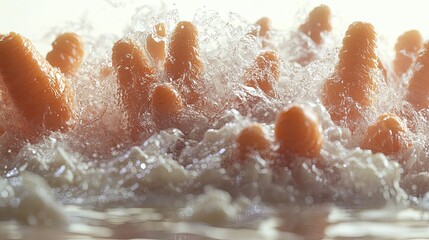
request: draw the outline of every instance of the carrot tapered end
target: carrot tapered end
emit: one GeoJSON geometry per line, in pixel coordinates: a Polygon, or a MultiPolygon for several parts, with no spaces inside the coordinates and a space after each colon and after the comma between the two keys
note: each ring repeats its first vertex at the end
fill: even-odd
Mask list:
{"type": "Polygon", "coordinates": [[[322,135],[317,117],[310,111],[298,106],[293,106],[287,110],[280,112],[277,118],[275,126],[275,139],[280,145],[279,152],[285,154],[290,154],[303,157],[315,157],[319,156],[322,144],[322,135]]]}
{"type": "Polygon", "coordinates": [[[58,36],[52,44],[53,48],[47,55],[46,59],[52,66],[57,67],[65,74],[72,74],[76,72],[81,64],[84,54],[84,47],[83,42],[77,34],[73,33],[65,33],[58,36]]]}

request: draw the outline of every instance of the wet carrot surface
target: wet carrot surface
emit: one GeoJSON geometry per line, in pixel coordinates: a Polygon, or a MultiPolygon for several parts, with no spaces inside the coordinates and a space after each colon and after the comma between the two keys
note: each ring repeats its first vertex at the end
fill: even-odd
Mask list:
{"type": "Polygon", "coordinates": [[[243,129],[239,134],[236,141],[239,149],[240,159],[243,159],[250,154],[254,153],[255,151],[261,153],[265,152],[269,150],[270,143],[266,137],[264,132],[260,125],[255,123],[243,129]]]}
{"type": "Polygon", "coordinates": [[[174,123],[177,119],[177,117],[180,113],[185,107],[181,96],[171,84],[165,83],[155,87],[152,95],[151,106],[152,111],[154,115],[154,119],[157,124],[161,126],[169,125],[169,123],[174,123]]]}
{"type": "Polygon", "coordinates": [[[418,55],[416,61],[416,66],[413,70],[412,76],[409,83],[406,96],[406,100],[412,104],[416,110],[428,109],[429,107],[429,46],[429,42],[426,42],[421,50],[418,55]]]}
{"type": "Polygon", "coordinates": [[[361,144],[361,148],[371,150],[375,153],[396,154],[412,147],[412,143],[410,139],[407,135],[407,131],[405,126],[399,117],[393,114],[383,114],[378,117],[374,124],[368,127],[364,136],[364,138],[361,144]]]}
{"type": "Polygon", "coordinates": [[[5,86],[15,106],[20,111],[27,121],[40,130],[49,130],[54,131],[61,130],[65,130],[70,127],[69,123],[73,118],[73,95],[69,86],[69,82],[59,70],[53,68],[33,46],[29,40],[16,33],[12,32],[0,40],[0,69],[5,86]]]}
{"type": "Polygon", "coordinates": [[[285,111],[279,112],[275,125],[275,139],[280,145],[279,152],[283,154],[290,154],[302,157],[315,157],[319,156],[322,144],[322,136],[318,120],[314,113],[299,106],[293,106],[285,111]]]}
{"type": "Polygon", "coordinates": [[[259,26],[259,30],[258,34],[257,32],[251,33],[255,36],[263,38],[269,38],[269,31],[273,30],[272,29],[272,26],[271,19],[270,19],[267,17],[263,17],[259,19],[255,24],[259,26]]]}
{"type": "Polygon", "coordinates": [[[147,110],[149,106],[149,90],[155,81],[154,76],[155,70],[142,50],[131,40],[120,40],[113,45],[112,54],[112,63],[117,72],[119,86],[119,90],[124,107],[128,116],[129,126],[132,134],[132,138],[138,138],[138,136],[141,131],[140,116],[142,112],[147,110]]]}
{"type": "Polygon", "coordinates": [[[418,30],[411,30],[404,33],[398,37],[397,42],[395,46],[395,50],[396,54],[393,63],[395,73],[399,76],[406,72],[410,67],[414,58],[423,45],[423,38],[418,30]]]}
{"type": "Polygon", "coordinates": [[[376,34],[371,23],[356,22],[350,25],[343,40],[343,45],[339,54],[339,61],[336,66],[333,74],[325,80],[322,90],[321,97],[323,103],[327,108],[333,121],[342,126],[349,127],[352,131],[357,127],[357,123],[363,119],[363,112],[373,104],[373,97],[377,87],[376,82],[372,74],[373,70],[378,68],[379,64],[379,60],[375,51],[376,47],[376,34]]]}
{"type": "Polygon", "coordinates": [[[167,77],[177,85],[179,90],[183,95],[187,103],[191,104],[194,103],[201,98],[199,91],[199,87],[201,87],[201,78],[204,72],[204,66],[199,54],[198,34],[197,28],[190,22],[184,21],[178,23],[173,32],[170,41],[167,58],[165,64],[165,70],[167,77]]]}
{"type": "Polygon", "coordinates": [[[259,54],[254,60],[251,66],[247,70],[244,75],[244,81],[246,85],[254,88],[258,88],[262,90],[266,94],[271,97],[275,97],[274,85],[278,80],[280,76],[280,57],[276,52],[271,50],[267,50],[259,54]]]}
{"type": "MultiPolygon", "coordinates": [[[[147,48],[148,52],[156,64],[161,64],[164,62],[166,53],[165,52],[165,41],[161,39],[154,39],[152,35],[147,36],[147,48]]],[[[154,26],[156,35],[157,35],[157,38],[162,38],[166,36],[165,27],[164,23],[159,23],[154,26]]]]}
{"type": "Polygon", "coordinates": [[[321,33],[325,32],[329,32],[332,30],[331,21],[331,11],[329,7],[325,5],[320,5],[312,10],[306,20],[303,24],[299,26],[299,31],[309,36],[316,44],[320,44],[323,42],[321,33]]]}
{"type": "MultiPolygon", "coordinates": [[[[280,58],[281,49],[277,52],[259,44],[262,38],[268,38],[272,28],[270,18],[264,17],[255,22],[260,28],[256,34],[258,38],[245,38],[254,42],[254,49],[245,56],[259,52],[254,59],[244,59],[251,64],[238,72],[244,72],[232,90],[220,87],[214,98],[205,97],[210,86],[203,84],[206,69],[200,55],[198,28],[191,22],[183,21],[178,23],[172,33],[167,36],[165,23],[161,22],[153,26],[155,33],[131,34],[115,43],[112,49],[112,67],[109,61],[103,63],[97,71],[100,79],[117,80],[118,86],[110,89],[119,92],[121,106],[114,106],[115,123],[121,127],[109,129],[104,136],[122,131],[127,127],[133,144],[137,144],[154,132],[168,128],[176,128],[186,135],[198,140],[212,123],[203,122],[216,121],[231,105],[242,115],[267,124],[274,124],[274,137],[277,144],[272,144],[258,123],[252,124],[241,131],[236,140],[241,159],[252,153],[270,151],[274,159],[279,155],[289,155],[312,158],[319,157],[322,144],[321,126],[315,114],[299,105],[279,112],[284,103],[290,104],[294,99],[288,99],[288,89],[280,89],[279,81],[283,62],[280,58]],[[200,130],[190,124],[191,120],[200,121],[201,136],[195,136],[200,130]],[[252,88],[262,91],[255,94],[252,88]],[[227,103],[216,101],[216,97],[227,103]],[[265,106],[272,108],[266,111],[265,106]],[[272,150],[279,146],[278,151],[272,150]]],[[[75,33],[65,33],[58,36],[45,60],[40,60],[40,56],[28,40],[12,32],[0,40],[0,65],[6,88],[11,100],[30,123],[49,130],[67,129],[72,117],[72,97],[67,80],[58,70],[66,74],[76,74],[84,56],[82,40],[75,33]],[[22,96],[30,89],[30,98],[41,99],[33,102],[22,96]],[[26,71],[18,71],[22,67],[26,71]]],[[[356,22],[350,25],[343,39],[343,45],[339,52],[339,60],[333,72],[322,84],[321,99],[336,124],[354,131],[358,124],[364,123],[366,111],[372,108],[377,87],[374,71],[382,71],[386,74],[387,68],[376,54],[376,33],[370,23],[356,22]]],[[[398,152],[409,144],[398,140],[406,131],[399,119],[392,115],[382,115],[367,131],[361,146],[387,154],[398,152]],[[379,145],[372,143],[380,140],[379,145]]],[[[315,44],[323,44],[324,32],[332,31],[330,7],[322,5],[312,10],[304,23],[299,26],[299,31],[309,36],[315,44]]],[[[428,108],[429,84],[425,84],[426,68],[426,47],[419,54],[417,62],[423,67],[415,68],[406,97],[417,109],[428,108]]],[[[416,52],[416,33],[411,31],[398,38],[397,51],[416,52]]],[[[128,136],[112,141],[114,147],[120,143],[128,144],[128,136]]],[[[23,133],[29,124],[23,123],[14,128],[23,133]]],[[[4,127],[0,123],[0,136],[4,127]]],[[[250,33],[243,31],[243,38],[250,33]]],[[[303,34],[298,34],[299,41],[303,34]]]]}
{"type": "Polygon", "coordinates": [[[72,74],[76,72],[81,64],[83,59],[84,53],[84,45],[82,39],[78,35],[74,33],[68,32],[69,33],[64,33],[58,36],[52,44],[53,49],[47,54],[46,59],[52,66],[57,67],[65,74],[72,74]]]}

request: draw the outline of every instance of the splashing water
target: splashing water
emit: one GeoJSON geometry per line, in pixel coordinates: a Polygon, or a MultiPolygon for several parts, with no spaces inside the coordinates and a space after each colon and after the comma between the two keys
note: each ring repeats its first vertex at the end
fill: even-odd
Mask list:
{"type": "MultiPolygon", "coordinates": [[[[298,238],[306,231],[292,227],[310,221],[316,233],[319,227],[324,231],[323,224],[332,224],[326,233],[333,237],[356,237],[351,233],[344,234],[339,226],[346,223],[353,213],[343,209],[376,208],[385,206],[401,209],[403,215],[418,215],[409,206],[426,207],[429,178],[427,161],[429,157],[427,116],[424,112],[417,112],[397,95],[404,96],[405,90],[390,82],[394,77],[391,73],[386,81],[379,70],[371,74],[379,85],[374,106],[365,113],[364,121],[370,123],[385,112],[406,112],[414,118],[413,148],[397,156],[387,156],[358,148],[362,134],[355,134],[334,124],[319,97],[323,82],[333,71],[338,60],[339,40],[334,34],[323,35],[325,45],[317,46],[305,35],[293,29],[273,31],[265,48],[260,39],[249,34],[257,27],[233,12],[225,18],[215,11],[199,9],[191,22],[198,28],[200,57],[206,68],[201,80],[195,87],[204,93],[204,107],[194,104],[185,109],[178,117],[179,124],[174,128],[158,130],[150,111],[144,112],[141,120],[145,127],[140,144],[133,144],[126,130],[127,119],[119,93],[116,73],[111,61],[112,46],[119,37],[106,34],[97,39],[85,37],[87,55],[79,71],[71,77],[75,98],[76,121],[73,130],[65,133],[54,132],[37,142],[24,144],[16,154],[9,154],[1,160],[5,168],[0,183],[0,220],[16,220],[27,225],[63,225],[70,221],[69,234],[88,234],[99,237],[114,238],[120,232],[131,228],[136,236],[144,235],[133,225],[132,220],[142,223],[157,223],[152,234],[163,237],[176,236],[184,231],[191,236],[229,238],[235,236],[269,238],[298,238]],[[319,120],[324,142],[319,160],[296,157],[294,165],[275,165],[272,160],[256,153],[248,157],[246,165],[237,164],[238,152],[236,139],[241,130],[257,121],[271,142],[274,138],[274,125],[278,111],[297,103],[313,111],[319,120]],[[258,54],[267,48],[277,51],[281,57],[280,78],[274,85],[277,98],[268,97],[262,90],[244,85],[243,75],[258,54]],[[78,224],[80,219],[93,220],[103,226],[99,234],[90,223],[86,228],[78,224]],[[306,54],[312,54],[314,61],[301,65],[296,62],[306,54]],[[210,236],[204,235],[203,230],[215,230],[214,226],[226,228],[210,236]],[[207,224],[193,229],[190,222],[203,222],[207,224]],[[292,223],[286,224],[283,220],[293,221],[293,212],[301,216],[292,223]],[[326,205],[314,213],[312,207],[326,205]]],[[[137,9],[126,35],[145,47],[144,39],[150,35],[157,41],[166,41],[167,46],[175,26],[180,20],[177,10],[167,10],[167,6],[155,7],[144,6],[137,9]],[[161,22],[165,24],[166,37],[158,36],[153,26],[161,22]]],[[[19,119],[19,114],[8,104],[1,107],[1,122],[19,119]]],[[[8,152],[13,134],[8,133],[0,137],[2,152],[8,152]]],[[[14,223],[0,222],[0,233],[13,234],[14,223]]],[[[157,66],[155,75],[158,82],[168,81],[161,66],[157,66]]],[[[367,213],[364,209],[361,218],[373,222],[367,213]]],[[[410,75],[403,75],[404,81],[408,81],[410,75]]],[[[115,6],[119,1],[108,1],[115,6]]]]}

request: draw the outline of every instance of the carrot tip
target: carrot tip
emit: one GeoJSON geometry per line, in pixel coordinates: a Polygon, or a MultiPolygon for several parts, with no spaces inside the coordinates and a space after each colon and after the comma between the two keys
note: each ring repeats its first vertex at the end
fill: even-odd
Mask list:
{"type": "Polygon", "coordinates": [[[247,70],[244,75],[244,80],[246,85],[254,88],[258,88],[262,90],[266,94],[271,97],[275,97],[274,84],[279,79],[280,75],[280,57],[276,52],[271,50],[267,50],[259,54],[255,59],[251,66],[247,70]]]}
{"type": "Polygon", "coordinates": [[[315,157],[319,156],[322,144],[322,135],[319,123],[314,113],[299,106],[293,106],[285,111],[279,112],[275,125],[275,139],[280,145],[279,152],[285,154],[291,154],[303,157],[315,157]]]}
{"type": "Polygon", "coordinates": [[[131,40],[126,40],[122,39],[115,43],[112,50],[112,64],[117,73],[119,87],[119,91],[121,94],[122,103],[123,103],[127,114],[129,127],[134,138],[138,136],[141,131],[140,115],[149,105],[149,90],[155,81],[153,76],[155,72],[154,68],[150,63],[145,54],[138,46],[136,43],[131,40]]]}
{"type": "Polygon", "coordinates": [[[419,31],[415,30],[411,30],[404,33],[398,37],[397,42],[395,46],[396,55],[393,64],[395,73],[399,76],[406,72],[409,68],[413,62],[413,58],[422,47],[423,45],[423,38],[419,31]]]}
{"type": "Polygon", "coordinates": [[[423,109],[429,108],[429,83],[427,80],[429,76],[429,70],[428,72],[429,62],[429,41],[427,41],[419,52],[416,61],[416,66],[413,70],[412,76],[409,83],[406,96],[406,100],[412,104],[415,109],[419,111],[423,109]]]}
{"type": "Polygon", "coordinates": [[[243,129],[239,134],[236,139],[241,158],[242,159],[250,153],[255,151],[262,152],[263,152],[269,149],[270,142],[269,144],[269,142],[265,136],[265,134],[263,130],[259,124],[253,124],[243,129]]]}
{"type": "Polygon", "coordinates": [[[339,54],[339,61],[336,66],[335,71],[324,83],[322,93],[322,101],[331,115],[332,120],[338,124],[343,124],[352,131],[357,127],[357,121],[363,117],[363,112],[372,105],[374,92],[377,88],[377,84],[371,73],[371,69],[379,69],[380,62],[375,50],[376,48],[376,34],[372,25],[368,23],[356,22],[349,26],[344,38],[342,47],[339,54]]]}
{"type": "Polygon", "coordinates": [[[256,21],[255,25],[259,26],[259,32],[255,31],[251,33],[252,35],[256,37],[269,38],[269,31],[273,30],[272,29],[272,25],[271,21],[272,20],[267,17],[263,17],[256,21]]]}
{"type": "Polygon", "coordinates": [[[171,36],[167,59],[164,66],[167,77],[174,82],[180,82],[178,83],[182,88],[178,90],[183,94],[188,104],[192,104],[201,98],[199,91],[200,87],[196,85],[203,84],[200,80],[204,72],[204,66],[198,51],[198,30],[191,22],[183,21],[178,23],[171,36]]]}
{"type": "Polygon", "coordinates": [[[84,45],[82,40],[77,34],[73,33],[64,33],[59,35],[56,39],[52,44],[53,49],[47,54],[46,59],[52,66],[57,67],[65,74],[72,74],[76,72],[81,64],[84,54],[84,45]]]}
{"type": "Polygon", "coordinates": [[[411,147],[412,143],[408,136],[406,128],[399,117],[393,114],[383,114],[378,117],[374,124],[368,127],[364,136],[361,146],[364,149],[368,149],[374,152],[380,152],[386,154],[395,154],[400,152],[411,147]]]}
{"type": "Polygon", "coordinates": [[[329,7],[325,5],[320,5],[312,10],[309,15],[305,23],[304,23],[298,28],[301,32],[307,35],[317,44],[322,44],[322,37],[321,32],[330,32],[332,29],[331,22],[331,11],[329,7]]]}
{"type": "Polygon", "coordinates": [[[184,108],[184,104],[182,99],[180,95],[171,84],[164,83],[159,85],[155,87],[152,97],[152,102],[151,100],[152,107],[152,111],[154,115],[157,120],[169,120],[177,116],[184,108]]]}
{"type": "MultiPolygon", "coordinates": [[[[158,41],[154,39],[152,35],[149,35],[146,40],[147,42],[147,50],[150,55],[151,56],[155,63],[160,64],[164,61],[165,57],[165,41],[163,40],[158,41]]],[[[154,26],[156,33],[159,37],[164,37],[166,36],[165,27],[164,23],[159,23],[154,26]]]]}

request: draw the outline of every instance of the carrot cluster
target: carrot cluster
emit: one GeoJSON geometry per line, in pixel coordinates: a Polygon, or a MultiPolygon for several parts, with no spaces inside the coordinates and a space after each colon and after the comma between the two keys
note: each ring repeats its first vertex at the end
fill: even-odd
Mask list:
{"type": "MultiPolygon", "coordinates": [[[[144,118],[149,116],[159,130],[178,126],[184,111],[190,106],[204,107],[205,79],[206,64],[200,54],[198,29],[192,22],[182,21],[177,24],[172,32],[167,34],[165,24],[161,22],[153,26],[153,33],[147,35],[143,41],[127,37],[120,39],[113,45],[111,59],[118,86],[121,104],[127,120],[127,130],[134,144],[141,142],[145,131],[144,118]]],[[[37,51],[29,40],[13,32],[6,35],[0,35],[0,71],[2,83],[10,101],[26,121],[24,125],[32,129],[31,134],[44,135],[53,131],[68,131],[73,128],[76,117],[74,106],[74,96],[69,77],[77,74],[84,58],[84,46],[82,38],[74,33],[62,33],[52,44],[52,49],[45,58],[37,51]]],[[[382,71],[384,78],[388,78],[387,70],[377,54],[377,34],[372,25],[364,22],[353,22],[344,35],[335,70],[321,84],[320,99],[335,124],[348,129],[353,133],[366,121],[367,112],[374,107],[376,93],[380,87],[373,72],[382,71]]],[[[293,104],[278,112],[274,125],[274,137],[271,141],[261,124],[256,122],[242,129],[236,138],[237,148],[241,161],[256,152],[265,157],[274,152],[280,155],[308,158],[319,158],[323,143],[322,127],[315,113],[309,108],[293,104]]],[[[412,73],[404,98],[418,111],[429,108],[429,43],[424,44],[419,32],[413,29],[400,36],[395,47],[396,55],[392,65],[396,78],[408,71],[412,73]]],[[[244,70],[240,80],[242,84],[257,91],[271,99],[278,99],[277,86],[282,74],[282,57],[266,43],[271,39],[273,29],[269,18],[263,17],[256,22],[257,30],[249,34],[262,43],[262,49],[244,70]]],[[[383,113],[371,125],[366,126],[360,147],[387,154],[397,154],[412,147],[409,130],[399,114],[383,113]]],[[[332,31],[330,7],[322,5],[315,8],[297,30],[316,45],[324,45],[324,33],[332,31]]],[[[0,126],[0,134],[9,131],[0,126]]],[[[302,46],[309,46],[304,41],[302,46]]]]}

